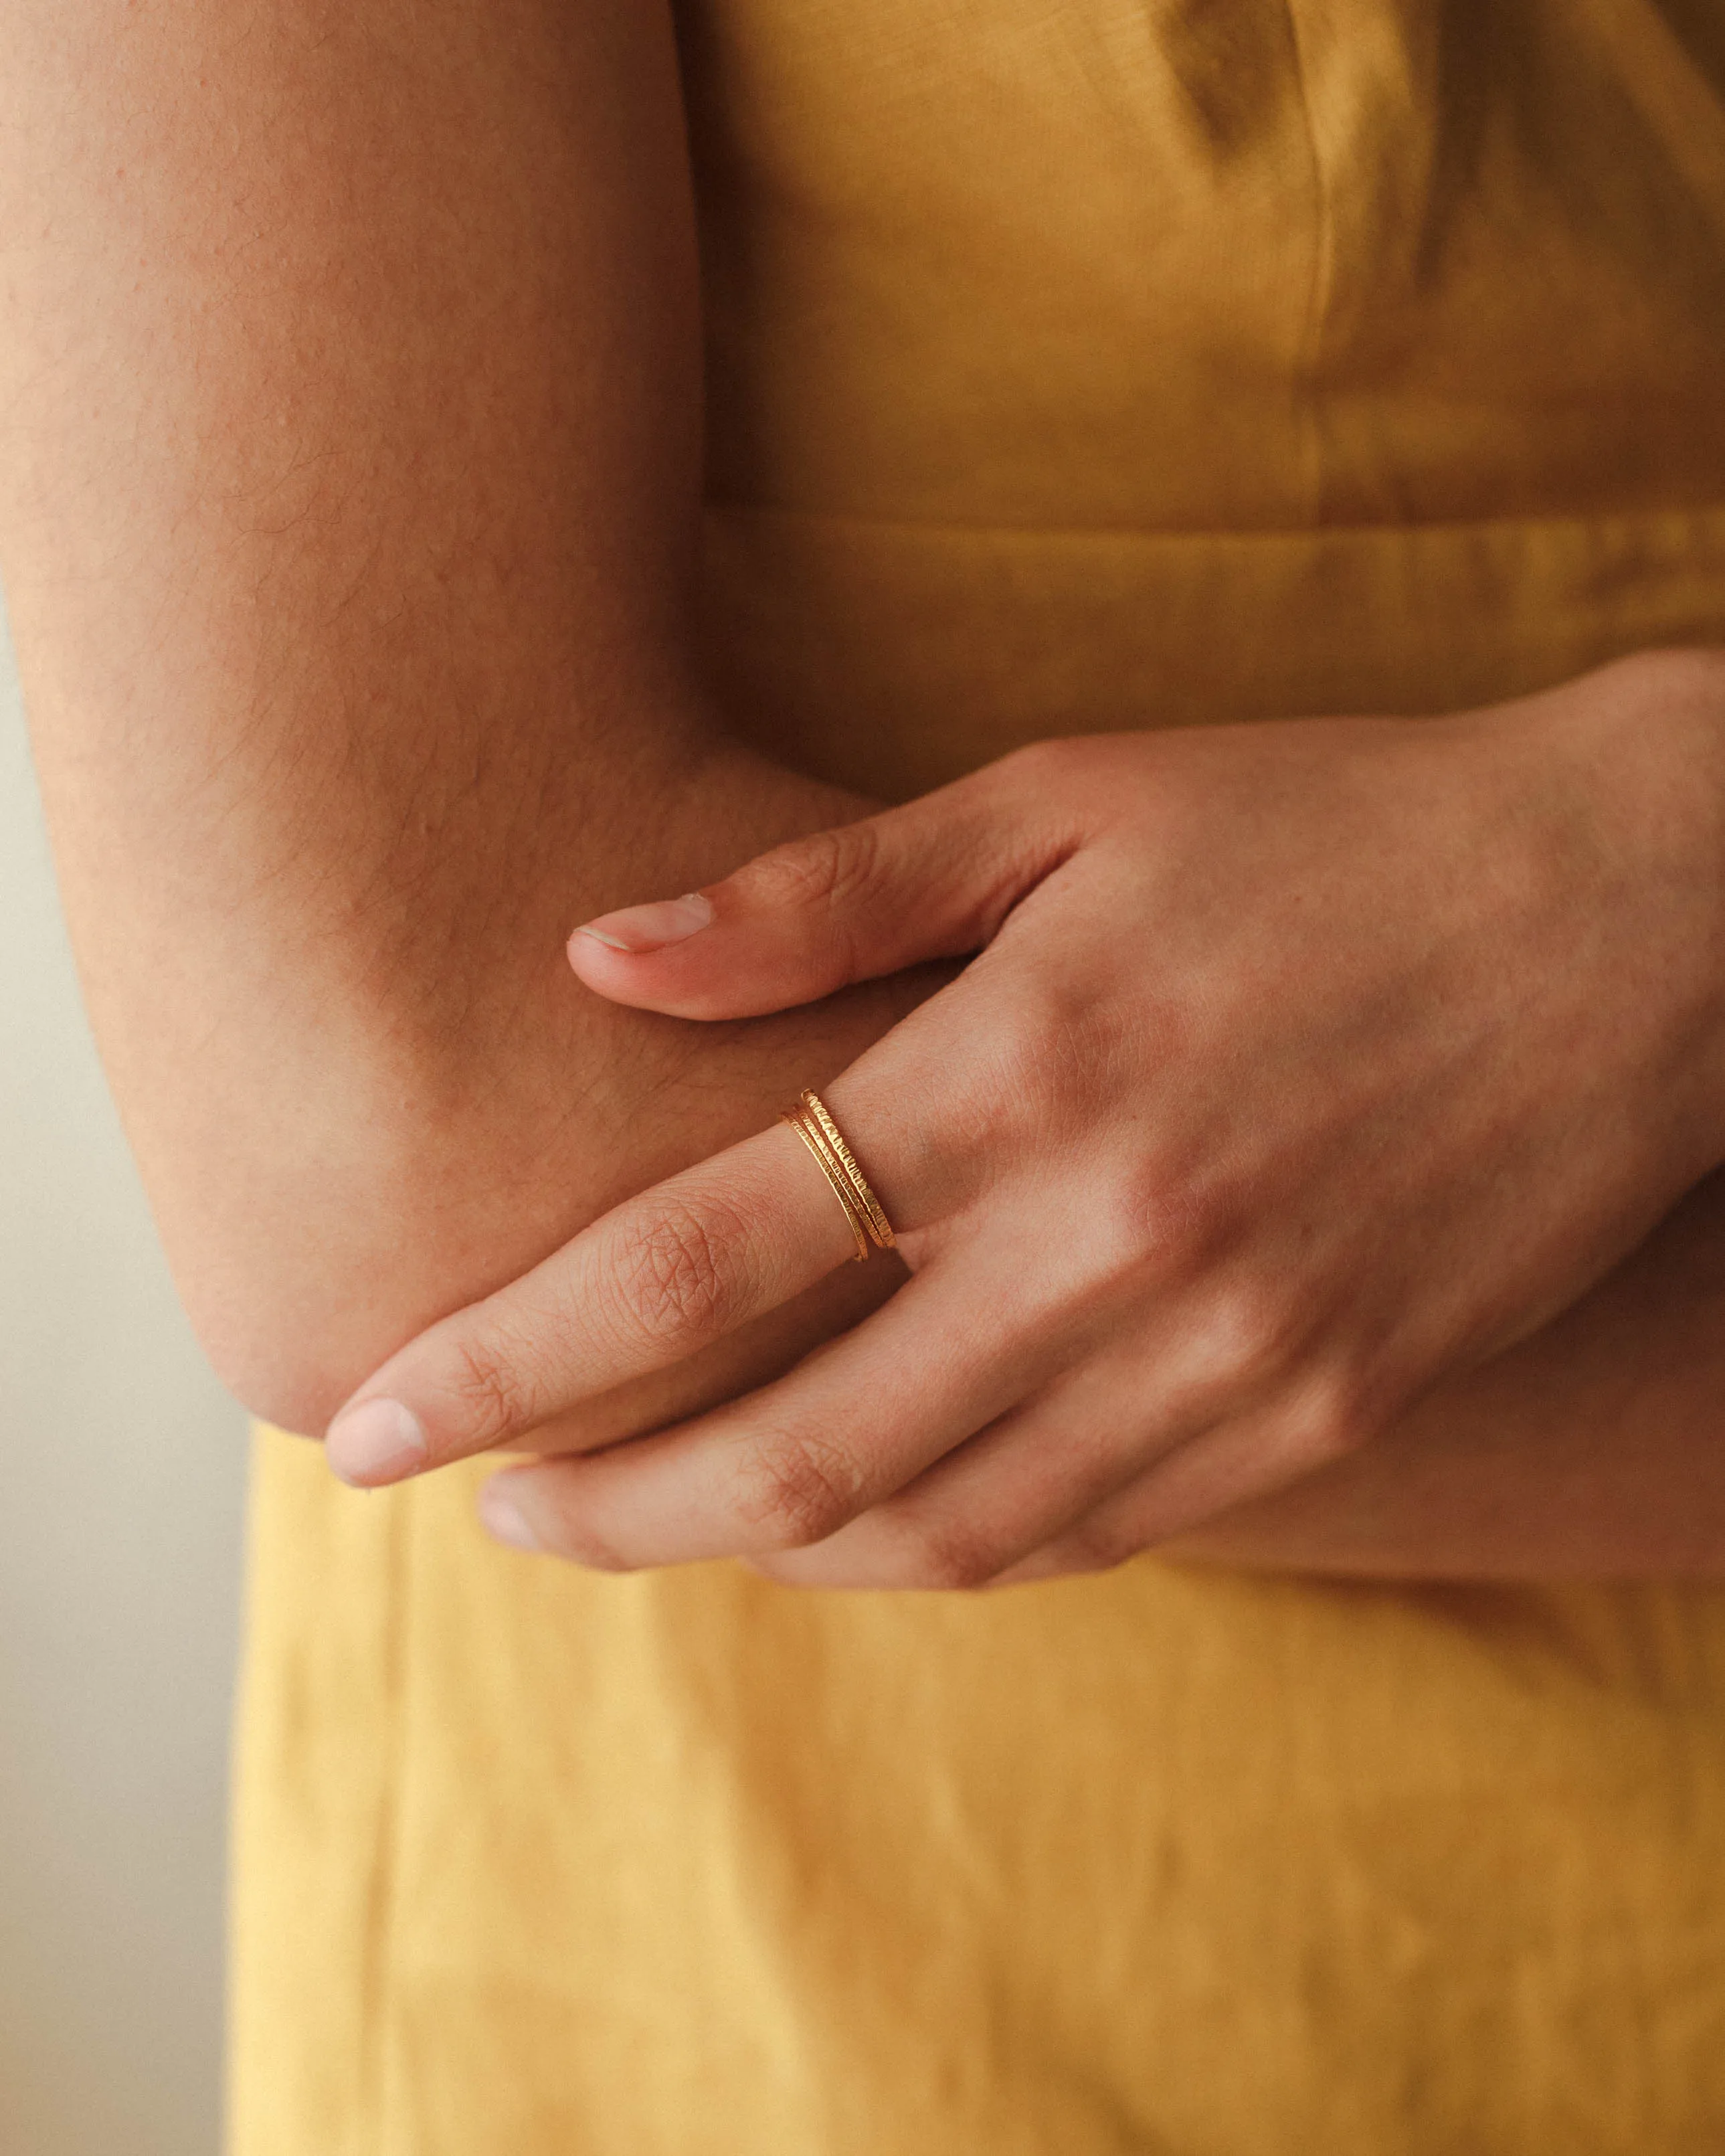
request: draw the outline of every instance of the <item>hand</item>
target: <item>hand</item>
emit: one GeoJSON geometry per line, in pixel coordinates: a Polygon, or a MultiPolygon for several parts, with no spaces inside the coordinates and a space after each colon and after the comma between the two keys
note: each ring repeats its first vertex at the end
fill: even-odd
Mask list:
{"type": "MultiPolygon", "coordinates": [[[[978,1585],[1112,1563],[1366,1443],[1432,1384],[1522,1338],[1577,1299],[1725,1153],[1725,690],[1717,661],[1670,654],[1630,662],[1491,712],[1425,721],[1311,721],[1039,744],[900,809],[775,850],[695,897],[604,917],[571,941],[581,978],[610,998],[699,1020],[767,1013],[933,957],[981,955],[822,1091],[897,1228],[908,1280],[880,1311],[769,1386],[606,1452],[511,1470],[485,1493],[494,1532],[593,1564],[622,1568],[735,1554],[784,1581],[845,1587],[978,1585]]],[[[842,1211],[794,1134],[780,1124],[620,1205],[519,1281],[430,1329],[371,1378],[331,1431],[331,1459],[355,1480],[380,1481],[531,1435],[575,1400],[681,1358],[794,1294],[851,1251],[842,1211]]]]}

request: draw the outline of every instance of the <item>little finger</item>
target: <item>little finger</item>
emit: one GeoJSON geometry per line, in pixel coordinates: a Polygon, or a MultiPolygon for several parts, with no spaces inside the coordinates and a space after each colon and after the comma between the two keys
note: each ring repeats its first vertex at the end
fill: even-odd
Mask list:
{"type": "Polygon", "coordinates": [[[752,1558],[819,1543],[889,1496],[1046,1379],[1060,1350],[1016,1304],[1013,1280],[937,1265],[916,1276],[880,1311],[769,1386],[668,1430],[586,1456],[519,1466],[492,1479],[480,1501],[487,1526],[501,1539],[613,1570],[737,1555],[752,1558]]]}
{"type": "Polygon", "coordinates": [[[787,1584],[870,1589],[968,1589],[984,1584],[1072,1529],[1142,1476],[1146,1460],[1175,1450],[1214,1423],[1222,1410],[1215,1385],[1147,1378],[1145,1356],[1137,1343],[1090,1358],[996,1419],[901,1490],[813,1548],[793,1550],[758,1561],[757,1568],[787,1584]]]}
{"type": "Polygon", "coordinates": [[[1113,1568],[1252,1499],[1266,1496],[1359,1448],[1371,1428],[1341,1397],[1341,1389],[1319,1379],[1287,1398],[1206,1430],[1156,1461],[1097,1505],[988,1582],[997,1588],[1113,1568]]]}

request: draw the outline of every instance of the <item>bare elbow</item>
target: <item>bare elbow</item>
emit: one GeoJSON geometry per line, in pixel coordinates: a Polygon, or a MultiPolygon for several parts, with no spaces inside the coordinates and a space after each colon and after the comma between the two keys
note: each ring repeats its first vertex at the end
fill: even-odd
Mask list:
{"type": "MultiPolygon", "coordinates": [[[[320,1438],[343,1400],[419,1326],[377,1281],[331,1271],[298,1282],[247,1279],[228,1266],[218,1286],[203,1279],[182,1291],[194,1330],[218,1379],[249,1414],[275,1427],[301,1435],[320,1438]]],[[[424,1322],[442,1313],[432,1309],[424,1322]]]]}
{"type": "Polygon", "coordinates": [[[231,1209],[167,1241],[182,1299],[205,1353],[227,1390],[255,1418],[300,1435],[320,1437],[345,1399],[393,1353],[430,1324],[519,1276],[604,1208],[580,1161],[566,1162],[554,1209],[542,1192],[523,1194],[513,1177],[454,1187],[438,1174],[444,1149],[429,1145],[412,1170],[347,1186],[344,1203],[326,1188],[319,1203],[279,1204],[243,1219],[231,1209]]]}

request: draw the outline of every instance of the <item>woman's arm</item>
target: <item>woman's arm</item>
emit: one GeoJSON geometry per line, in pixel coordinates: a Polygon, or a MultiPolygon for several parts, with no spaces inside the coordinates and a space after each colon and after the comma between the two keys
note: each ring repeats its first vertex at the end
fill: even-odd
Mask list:
{"type": "MultiPolygon", "coordinates": [[[[1645,657],[1492,711],[1423,723],[1324,722],[1073,743],[1014,757],[902,808],[755,860],[687,906],[610,915],[571,943],[582,976],[612,999],[706,1019],[773,1010],[915,960],[981,949],[972,967],[834,1082],[827,1098],[884,1199],[914,1278],[891,1306],[785,1380],[602,1457],[512,1470],[488,1494],[497,1532],[603,1563],[739,1553],[792,1583],[844,1586],[984,1584],[1094,1567],[1158,1546],[1244,1562],[1442,1575],[1717,1573],[1725,1568],[1717,1393],[1725,1112],[1725,662],[1702,653],[1645,657]]],[[[767,1132],[630,1202],[510,1288],[435,1327],[375,1375],[330,1434],[332,1458],[359,1479],[395,1480],[413,1456],[367,1457],[367,1435],[417,1418],[426,1466],[552,1421],[601,1381],[669,1360],[841,1255],[841,1218],[788,1133],[767,1132]],[[681,1327],[619,1322],[614,1257],[665,1224],[704,1252],[708,1287],[681,1327]]]]}
{"type": "MultiPolygon", "coordinates": [[[[98,1034],[181,1286],[216,1364],[248,1405],[291,1426],[317,1429],[357,1379],[420,1323],[519,1270],[622,1194],[767,1121],[787,1091],[843,1063],[905,1005],[902,988],[699,1039],[675,1023],[605,1006],[570,978],[561,952],[568,920],[642,886],[697,884],[742,853],[856,806],[726,748],[694,690],[681,635],[700,455],[696,271],[668,13],[636,0],[14,0],[0,23],[0,203],[8,300],[0,352],[0,557],[69,920],[98,1034]]],[[[856,1281],[820,1290],[776,1335],[798,1344],[860,1303],[856,1281]]],[[[660,1380],[653,1401],[707,1396],[713,1363],[660,1380]]],[[[788,1353],[757,1332],[737,1368],[788,1353]]]]}

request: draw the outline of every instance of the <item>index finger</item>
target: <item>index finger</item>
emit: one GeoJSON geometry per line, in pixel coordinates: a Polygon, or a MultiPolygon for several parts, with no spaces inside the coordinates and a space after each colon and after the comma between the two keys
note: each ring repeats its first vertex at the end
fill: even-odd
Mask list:
{"type": "Polygon", "coordinates": [[[521,1438],[584,1399],[683,1358],[790,1299],[855,1254],[852,1230],[843,1207],[796,1133],[782,1122],[614,1208],[518,1280],[435,1323],[388,1359],[339,1410],[325,1438],[327,1459],[336,1474],[360,1486],[376,1487],[521,1438]]]}

